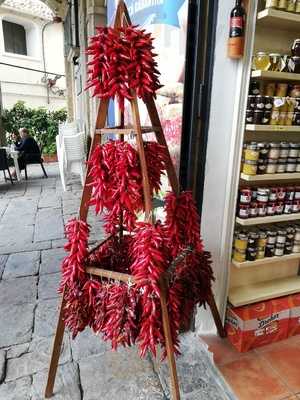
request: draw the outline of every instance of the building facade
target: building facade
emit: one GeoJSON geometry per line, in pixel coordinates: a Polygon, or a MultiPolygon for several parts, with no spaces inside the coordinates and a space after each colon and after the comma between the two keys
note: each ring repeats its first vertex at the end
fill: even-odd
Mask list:
{"type": "Polygon", "coordinates": [[[34,0],[5,0],[0,7],[0,80],[2,95],[2,108],[11,108],[17,101],[22,100],[30,107],[45,107],[54,110],[66,107],[66,88],[63,31],[63,24],[58,20],[53,20],[55,13],[44,3],[34,0]]]}

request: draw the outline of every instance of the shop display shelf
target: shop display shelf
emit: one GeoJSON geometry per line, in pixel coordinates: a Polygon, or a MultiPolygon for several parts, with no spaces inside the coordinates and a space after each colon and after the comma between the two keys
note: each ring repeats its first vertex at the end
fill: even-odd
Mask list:
{"type": "Polygon", "coordinates": [[[251,132],[282,132],[286,133],[289,132],[296,133],[300,133],[300,126],[294,126],[274,125],[261,125],[251,124],[247,124],[246,127],[246,131],[251,132]]]}
{"type": "Polygon", "coordinates": [[[274,280],[257,283],[234,288],[231,289],[229,293],[229,301],[232,305],[236,307],[254,303],[270,299],[300,292],[300,276],[291,276],[293,277],[282,278],[274,280]]]}
{"type": "Polygon", "coordinates": [[[239,262],[232,260],[232,264],[237,268],[246,268],[253,267],[257,265],[262,265],[274,263],[278,263],[291,260],[300,259],[300,253],[295,253],[293,254],[289,254],[289,255],[269,257],[253,261],[249,261],[239,262]]]}
{"type": "Polygon", "coordinates": [[[295,32],[299,31],[300,21],[300,15],[288,12],[276,10],[269,8],[258,13],[257,20],[257,25],[266,28],[272,28],[276,30],[280,30],[281,29],[287,31],[291,31],[295,32]]]}
{"type": "Polygon", "coordinates": [[[248,175],[241,173],[241,179],[247,181],[251,182],[251,181],[255,182],[264,181],[272,181],[291,180],[296,180],[300,179],[300,173],[279,173],[273,174],[253,175],[248,175]]]}
{"type": "Polygon", "coordinates": [[[259,217],[243,219],[238,217],[236,218],[236,222],[240,225],[245,226],[249,226],[261,224],[266,224],[280,222],[284,222],[288,221],[299,220],[300,218],[300,213],[294,213],[292,214],[286,214],[271,216],[259,217]]]}
{"type": "Polygon", "coordinates": [[[300,82],[300,74],[291,73],[285,72],[281,72],[267,71],[255,70],[257,71],[252,71],[251,77],[254,78],[259,79],[272,80],[280,82],[281,81],[285,81],[290,82],[288,81],[295,82],[300,82]]]}

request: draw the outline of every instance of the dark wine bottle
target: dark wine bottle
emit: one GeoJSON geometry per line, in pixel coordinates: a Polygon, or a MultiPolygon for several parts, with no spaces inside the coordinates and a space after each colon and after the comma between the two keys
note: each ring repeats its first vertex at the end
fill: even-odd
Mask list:
{"type": "Polygon", "coordinates": [[[236,4],[234,8],[232,9],[230,17],[230,31],[229,35],[231,38],[234,37],[242,37],[244,36],[245,16],[245,10],[242,5],[242,1],[240,0],[236,0],[236,4]]]}
{"type": "Polygon", "coordinates": [[[242,4],[242,0],[236,0],[235,6],[232,10],[230,16],[230,27],[228,43],[228,55],[230,58],[237,59],[242,57],[244,52],[244,46],[245,24],[245,14],[246,16],[245,10],[242,4]]]}

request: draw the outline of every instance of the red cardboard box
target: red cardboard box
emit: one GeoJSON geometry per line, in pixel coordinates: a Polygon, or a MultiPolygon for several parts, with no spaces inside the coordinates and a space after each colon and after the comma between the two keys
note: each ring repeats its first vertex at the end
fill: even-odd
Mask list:
{"type": "Polygon", "coordinates": [[[289,297],[290,317],[289,323],[288,336],[292,336],[295,335],[300,334],[300,293],[296,293],[298,294],[290,295],[289,297]]]}
{"type": "Polygon", "coordinates": [[[233,307],[228,307],[226,317],[225,327],[227,331],[229,341],[236,347],[239,352],[245,352],[251,349],[282,340],[287,338],[288,336],[290,309],[289,304],[289,296],[284,297],[235,308],[233,307]]]}

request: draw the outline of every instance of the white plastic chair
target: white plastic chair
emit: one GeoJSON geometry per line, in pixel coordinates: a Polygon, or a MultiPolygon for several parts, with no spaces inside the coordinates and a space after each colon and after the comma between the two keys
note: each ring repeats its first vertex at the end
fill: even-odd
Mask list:
{"type": "Polygon", "coordinates": [[[85,161],[86,157],[85,150],[85,133],[83,132],[78,133],[78,134],[70,136],[63,136],[63,150],[64,154],[63,157],[65,161],[65,166],[64,170],[66,171],[66,176],[70,173],[74,173],[80,175],[82,185],[84,185],[85,171],[85,161]]]}

